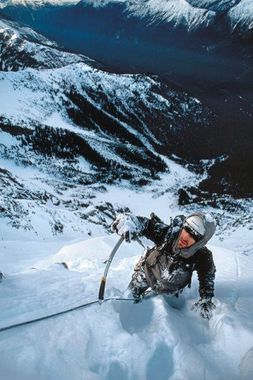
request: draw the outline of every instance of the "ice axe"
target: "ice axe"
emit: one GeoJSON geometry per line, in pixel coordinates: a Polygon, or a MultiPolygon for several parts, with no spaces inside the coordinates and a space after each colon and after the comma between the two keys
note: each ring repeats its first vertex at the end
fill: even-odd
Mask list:
{"type": "Polygon", "coordinates": [[[106,262],[106,266],[104,272],[104,273],[101,279],[99,291],[98,300],[100,304],[103,302],[104,298],[104,294],[105,290],[106,280],[109,268],[114,256],[124,239],[124,236],[120,236],[120,238],[114,247],[108,258],[106,262]]]}

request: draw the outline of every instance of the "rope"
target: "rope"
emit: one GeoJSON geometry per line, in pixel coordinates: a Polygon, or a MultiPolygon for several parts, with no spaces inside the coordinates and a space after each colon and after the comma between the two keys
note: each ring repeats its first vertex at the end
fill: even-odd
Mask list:
{"type": "MultiPolygon", "coordinates": [[[[95,304],[101,304],[108,301],[112,300],[121,301],[134,301],[134,299],[119,298],[115,298],[111,297],[103,300],[100,299],[95,301],[91,301],[91,302],[74,307],[66,310],[55,313],[42,317],[41,317],[27,321],[14,324],[4,327],[0,328],[0,333],[9,330],[19,327],[27,325],[55,317],[83,308],[91,306],[95,304]]],[[[137,238],[138,243],[142,245],[145,249],[145,247],[139,238],[137,238]]],[[[121,243],[121,239],[116,246],[116,250],[121,243]]],[[[108,261],[107,259],[106,262],[108,261]]]]}
{"type": "MultiPolygon", "coordinates": [[[[33,323],[48,319],[55,317],[83,308],[91,306],[95,304],[101,304],[101,301],[97,300],[96,301],[92,301],[88,303],[77,306],[69,309],[52,314],[42,317],[27,321],[18,323],[4,327],[0,328],[0,332],[6,331],[15,328],[22,326],[28,325],[33,323]]],[[[106,302],[111,300],[122,301],[134,301],[134,299],[119,298],[115,298],[111,297],[103,300],[103,302],[106,302]]]]}

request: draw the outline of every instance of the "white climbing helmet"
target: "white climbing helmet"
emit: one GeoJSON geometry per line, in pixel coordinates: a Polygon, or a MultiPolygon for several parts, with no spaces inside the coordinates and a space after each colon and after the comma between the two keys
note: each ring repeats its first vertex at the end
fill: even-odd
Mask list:
{"type": "Polygon", "coordinates": [[[180,256],[185,257],[183,258],[188,258],[195,254],[199,249],[203,248],[213,235],[215,231],[216,227],[216,223],[214,218],[209,214],[205,214],[200,212],[196,212],[187,217],[186,218],[183,223],[181,229],[186,229],[195,239],[196,243],[189,247],[181,249],[177,248],[177,244],[180,234],[180,232],[173,246],[174,253],[178,252],[180,256]]]}
{"type": "Polygon", "coordinates": [[[192,215],[187,218],[186,219],[183,224],[183,228],[196,240],[194,241],[200,241],[204,236],[206,231],[203,219],[198,215],[192,215]]]}

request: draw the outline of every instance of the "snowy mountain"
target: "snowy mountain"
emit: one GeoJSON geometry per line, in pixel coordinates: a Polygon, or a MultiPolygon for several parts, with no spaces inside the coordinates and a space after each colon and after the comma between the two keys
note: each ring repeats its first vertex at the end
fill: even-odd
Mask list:
{"type": "Polygon", "coordinates": [[[61,6],[77,4],[79,0],[1,0],[0,3],[0,8],[3,8],[7,6],[22,6],[27,7],[32,6],[33,8],[47,6],[61,6]]]}
{"type": "MultiPolygon", "coordinates": [[[[120,380],[193,380],[197,378],[209,380],[251,380],[253,375],[252,358],[253,336],[252,311],[253,206],[250,194],[251,162],[239,143],[245,139],[243,126],[233,135],[226,134],[222,120],[196,97],[191,96],[180,87],[155,75],[113,73],[85,56],[70,53],[31,29],[0,18],[0,270],[3,274],[0,284],[0,378],[7,380],[120,380]],[[109,300],[100,305],[96,303],[105,261],[119,237],[110,233],[110,225],[117,212],[130,211],[137,215],[147,216],[153,211],[166,222],[176,215],[198,210],[211,212],[217,220],[217,232],[208,247],[213,251],[216,267],[215,312],[209,323],[191,310],[198,297],[198,281],[194,275],[191,288],[187,288],[182,297],[176,299],[160,296],[149,298],[137,305],[128,300],[109,300]],[[7,329],[12,325],[74,308],[80,309],[52,318],[7,329]],[[79,308],[90,301],[92,306],[79,308]]],[[[144,248],[136,242],[122,244],[110,267],[105,297],[127,297],[125,292],[137,260],[144,248]]],[[[153,244],[145,238],[141,240],[145,246],[153,244]]]]}
{"type": "Polygon", "coordinates": [[[27,67],[31,67],[39,69],[60,67],[75,63],[81,62],[92,63],[96,66],[95,62],[83,56],[79,55],[79,56],[61,51],[57,45],[40,34],[25,26],[21,26],[14,22],[8,20],[0,19],[0,45],[1,53],[0,70],[7,71],[19,70],[27,67]]]}
{"type": "MultiPolygon", "coordinates": [[[[89,208],[92,204],[93,188],[101,192],[105,191],[104,184],[122,181],[137,186],[158,178],[159,174],[170,170],[161,154],[168,156],[179,154],[185,159],[208,158],[217,153],[216,145],[205,144],[199,149],[194,146],[185,149],[185,140],[210,134],[211,138],[215,116],[197,100],[184,93],[174,90],[154,77],[142,75],[124,75],[114,74],[97,69],[98,65],[85,57],[59,51],[58,47],[28,28],[19,27],[13,22],[1,20],[1,66],[2,70],[0,74],[1,114],[1,216],[9,221],[14,226],[32,230],[39,234],[37,218],[39,214],[36,210],[39,204],[41,216],[47,218],[53,233],[62,232],[66,221],[72,218],[70,224],[72,229],[77,217],[92,219],[96,211],[96,206],[89,208]],[[90,210],[80,215],[81,208],[90,210]]],[[[109,217],[113,218],[115,211],[112,206],[108,204],[109,217]]],[[[100,222],[108,228],[110,223],[102,216],[100,222]]],[[[98,206],[103,215],[104,206],[98,206]]]]}
{"type": "Polygon", "coordinates": [[[236,6],[232,7],[229,11],[229,15],[233,29],[240,28],[244,28],[246,31],[247,29],[251,31],[253,26],[252,24],[253,18],[253,5],[251,1],[249,0],[242,0],[241,2],[237,1],[236,6]]]}
{"type": "Polygon", "coordinates": [[[150,72],[161,75],[197,97],[214,111],[224,117],[224,124],[236,124],[233,129],[242,124],[251,125],[252,105],[252,20],[253,14],[251,1],[243,0],[228,1],[178,0],[121,1],[117,0],[105,1],[85,0],[70,6],[52,7],[35,7],[9,4],[2,8],[2,12],[15,20],[23,22],[64,46],[70,51],[81,53],[107,65],[112,71],[133,73],[150,72]]]}
{"type": "Polygon", "coordinates": [[[66,10],[71,18],[76,10],[82,13],[82,8],[91,13],[92,7],[98,15],[101,8],[106,18],[110,12],[117,12],[120,17],[120,10],[128,19],[137,18],[141,21],[143,18],[147,25],[159,26],[164,23],[170,24],[177,28],[185,28],[189,31],[210,29],[210,31],[220,28],[222,32],[227,31],[233,32],[237,29],[245,33],[252,31],[253,11],[253,6],[251,0],[234,0],[230,1],[224,0],[215,0],[210,1],[202,0],[151,0],[142,1],[138,0],[83,0],[79,1],[75,0],[66,0],[62,1],[56,0],[38,0],[34,1],[28,0],[0,0],[0,7],[5,13],[16,17],[21,21],[21,17],[26,18],[25,11],[30,18],[30,23],[34,17],[38,20],[40,11],[42,16],[55,16],[55,7],[64,9],[67,6],[66,10]],[[50,6],[52,9],[52,15],[50,12],[50,6]],[[47,7],[46,13],[43,13],[47,7]]]}
{"type": "Polygon", "coordinates": [[[124,5],[129,13],[141,18],[148,18],[151,23],[168,22],[172,22],[176,26],[182,25],[191,30],[193,29],[207,27],[214,23],[219,13],[225,13],[231,24],[232,29],[239,27],[247,29],[252,29],[253,13],[253,8],[251,0],[234,0],[230,1],[226,0],[180,0],[176,1],[172,0],[145,0],[147,1],[133,0],[61,0],[0,0],[0,8],[11,7],[31,7],[35,9],[46,6],[58,6],[75,5],[79,3],[85,6],[91,6],[97,8],[104,8],[116,4],[124,5]]]}
{"type": "MultiPolygon", "coordinates": [[[[1,108],[1,166],[2,194],[1,215],[9,218],[13,225],[33,228],[31,214],[35,213],[37,204],[45,205],[51,215],[51,205],[55,206],[52,214],[56,215],[56,209],[77,212],[83,219],[93,214],[92,209],[88,211],[94,191],[104,192],[106,188],[102,184],[118,182],[122,180],[137,185],[149,183],[153,179],[158,178],[158,174],[170,169],[154,148],[163,149],[164,145],[148,130],[144,112],[149,113],[163,112],[164,123],[170,122],[165,115],[170,106],[169,100],[154,92],[150,92],[150,86],[160,86],[149,78],[132,76],[117,76],[100,72],[82,63],[62,68],[40,72],[29,69],[16,72],[1,73],[0,78],[0,92],[5,95],[1,108]],[[129,108],[135,97],[139,98],[139,108],[131,112],[129,108]],[[127,122],[135,120],[135,128],[127,122]],[[12,103],[8,102],[11,97],[12,103]],[[33,177],[31,186],[30,181],[33,177]]],[[[171,96],[174,105],[180,106],[180,100],[171,96]]],[[[171,123],[171,137],[176,136],[174,127],[171,123]]],[[[200,106],[191,99],[192,107],[200,106]]],[[[107,208],[112,218],[115,213],[107,208]]],[[[57,222],[52,225],[57,233],[57,222]]],[[[175,115],[175,121],[179,116],[175,115]]]]}
{"type": "MultiPolygon", "coordinates": [[[[1,216],[13,225],[39,233],[40,218],[48,221],[49,231],[56,234],[70,228],[72,232],[77,218],[97,222],[108,228],[115,213],[115,206],[95,204],[92,200],[97,190],[101,193],[106,192],[106,185],[123,182],[127,186],[144,186],[170,171],[174,164],[168,158],[175,160],[180,164],[191,163],[195,174],[188,172],[184,180],[185,173],[174,183],[173,174],[179,169],[173,169],[171,175],[171,191],[178,195],[180,203],[185,205],[200,202],[210,203],[214,201],[210,193],[217,193],[217,207],[224,207],[223,192],[241,197],[250,190],[250,179],[247,175],[251,163],[246,163],[240,173],[240,187],[237,186],[237,177],[232,174],[237,155],[224,155],[224,140],[215,141],[221,127],[219,119],[197,99],[154,76],[122,74],[115,74],[100,70],[99,65],[85,57],[64,52],[53,43],[28,28],[19,26],[15,23],[1,19],[1,65],[0,82],[1,104],[0,110],[1,146],[1,216]],[[201,189],[195,186],[201,181],[201,189]],[[196,144],[187,144],[192,140],[196,144]],[[40,212],[36,211],[39,205],[40,212]]],[[[247,205],[239,205],[231,201],[228,206],[246,213],[247,205]]]]}
{"type": "Polygon", "coordinates": [[[253,6],[251,0],[234,0],[230,1],[226,0],[180,0],[176,1],[172,0],[150,0],[142,1],[136,0],[132,1],[126,0],[107,0],[103,1],[91,0],[83,0],[79,2],[85,6],[92,6],[96,8],[102,7],[103,8],[110,6],[110,4],[124,4],[128,12],[140,18],[147,18],[150,23],[158,23],[165,22],[172,23],[176,26],[184,26],[189,30],[208,27],[216,22],[217,17],[222,13],[227,17],[230,22],[233,29],[237,26],[250,30],[252,29],[253,13],[253,6]]]}

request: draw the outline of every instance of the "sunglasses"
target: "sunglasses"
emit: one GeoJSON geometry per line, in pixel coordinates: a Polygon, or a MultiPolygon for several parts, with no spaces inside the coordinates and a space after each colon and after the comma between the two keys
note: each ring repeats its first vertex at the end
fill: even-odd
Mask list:
{"type": "Polygon", "coordinates": [[[186,222],[183,226],[183,227],[197,243],[199,241],[204,237],[200,234],[187,223],[186,222]]]}

